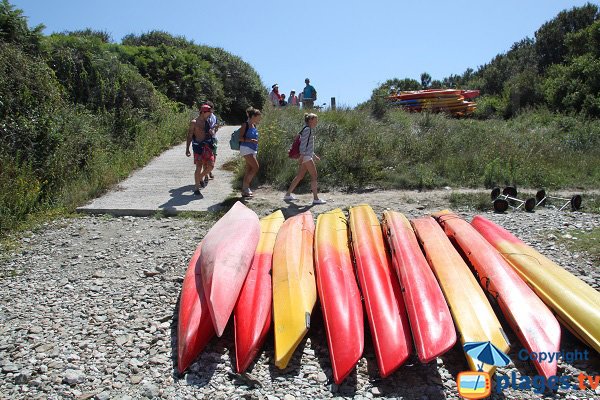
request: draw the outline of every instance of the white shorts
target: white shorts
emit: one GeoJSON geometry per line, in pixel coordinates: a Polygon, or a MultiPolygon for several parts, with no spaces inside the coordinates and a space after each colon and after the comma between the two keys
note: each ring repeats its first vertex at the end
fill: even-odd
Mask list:
{"type": "Polygon", "coordinates": [[[251,147],[245,146],[240,146],[240,155],[242,156],[253,155],[257,155],[257,151],[250,148],[251,147]]]}
{"type": "Polygon", "coordinates": [[[302,163],[305,163],[310,161],[314,159],[313,158],[312,156],[302,156],[302,163]]]}

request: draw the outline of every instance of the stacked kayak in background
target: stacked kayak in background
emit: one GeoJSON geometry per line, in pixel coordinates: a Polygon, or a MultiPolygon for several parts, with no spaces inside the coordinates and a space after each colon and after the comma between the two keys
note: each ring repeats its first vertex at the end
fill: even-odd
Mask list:
{"type": "MultiPolygon", "coordinates": [[[[259,221],[255,213],[238,202],[209,231],[198,246],[189,263],[182,287],[178,325],[178,371],[183,374],[215,334],[221,336],[233,312],[237,372],[242,373],[248,368],[260,350],[273,323],[275,345],[274,364],[285,369],[310,328],[313,309],[319,297],[325,326],[334,382],[340,385],[362,357],[365,335],[364,320],[366,316],[381,377],[387,377],[406,362],[415,349],[421,363],[430,362],[452,348],[460,337],[470,370],[493,373],[498,364],[484,364],[472,351],[475,345],[486,344],[505,354],[511,347],[489,301],[496,304],[529,354],[556,353],[560,348],[560,321],[580,339],[600,353],[600,292],[552,262],[499,226],[478,215],[471,224],[447,210],[409,221],[403,214],[391,211],[383,212],[382,225],[369,205],[350,207],[349,220],[339,208],[319,215],[315,226],[313,215],[308,211],[284,220],[283,212],[277,211],[259,221]]],[[[538,373],[548,378],[557,374],[557,361],[533,359],[538,373]]]]}
{"type": "Polygon", "coordinates": [[[402,107],[404,109],[411,112],[420,112],[424,111],[435,112],[445,112],[455,116],[467,116],[473,113],[476,109],[476,103],[470,100],[479,95],[479,90],[473,90],[435,89],[426,89],[428,90],[408,91],[404,91],[390,95],[387,99],[390,105],[402,107]]]}

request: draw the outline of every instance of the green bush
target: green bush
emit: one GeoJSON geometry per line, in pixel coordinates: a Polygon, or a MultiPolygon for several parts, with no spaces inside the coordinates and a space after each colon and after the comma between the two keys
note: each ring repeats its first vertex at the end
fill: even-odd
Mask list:
{"type": "MultiPolygon", "coordinates": [[[[324,188],[359,189],[369,187],[411,189],[423,189],[441,187],[448,185],[455,187],[491,187],[511,184],[524,187],[566,188],[570,187],[593,188],[600,186],[600,171],[595,167],[600,164],[599,127],[591,121],[553,114],[541,109],[520,113],[515,119],[479,121],[468,119],[457,120],[441,114],[412,114],[399,110],[389,110],[385,119],[380,121],[372,118],[369,111],[328,111],[319,114],[315,152],[322,158],[318,164],[319,180],[324,188]]],[[[295,109],[272,110],[266,114],[260,127],[259,180],[284,189],[296,173],[297,164],[287,158],[287,151],[297,133],[303,127],[302,112],[295,109]]]]}

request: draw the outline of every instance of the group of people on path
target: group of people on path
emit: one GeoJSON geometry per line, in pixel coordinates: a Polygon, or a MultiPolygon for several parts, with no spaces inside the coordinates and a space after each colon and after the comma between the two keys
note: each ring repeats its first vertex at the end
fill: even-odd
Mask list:
{"type": "MultiPolygon", "coordinates": [[[[204,188],[209,180],[213,178],[212,171],[214,167],[217,153],[217,142],[216,133],[219,128],[212,103],[207,102],[199,106],[199,115],[190,122],[186,144],[186,156],[191,157],[190,144],[193,150],[195,169],[194,177],[195,185],[194,194],[200,195],[200,189],[204,188]]],[[[312,205],[325,204],[325,200],[319,198],[318,191],[316,161],[321,160],[314,152],[314,147],[318,117],[315,113],[304,113],[304,126],[299,134],[300,138],[298,165],[298,171],[283,198],[284,201],[292,201],[296,200],[293,193],[308,171],[311,178],[310,186],[313,196],[312,205]]],[[[239,151],[245,162],[245,171],[242,183],[241,197],[252,197],[253,193],[250,186],[259,169],[259,165],[257,157],[259,145],[259,133],[257,127],[262,118],[262,112],[258,109],[251,107],[246,110],[247,119],[240,127],[239,151]]]]}
{"type": "Polygon", "coordinates": [[[314,107],[314,103],[317,99],[317,92],[310,82],[309,78],[305,78],[305,83],[306,85],[302,92],[301,91],[298,97],[293,89],[286,101],[286,95],[279,92],[279,85],[276,83],[272,85],[272,89],[269,95],[269,100],[274,107],[284,107],[289,105],[298,107],[302,104],[303,108],[309,109],[314,107]]]}

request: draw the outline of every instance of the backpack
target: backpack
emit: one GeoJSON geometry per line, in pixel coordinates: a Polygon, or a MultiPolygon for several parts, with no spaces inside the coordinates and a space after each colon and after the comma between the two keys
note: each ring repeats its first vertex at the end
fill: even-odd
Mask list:
{"type": "MultiPolygon", "coordinates": [[[[293,143],[288,152],[288,156],[293,159],[297,159],[300,157],[300,153],[301,133],[305,127],[297,134],[295,138],[293,143]]],[[[308,147],[308,143],[307,141],[307,145],[308,147]]]]}
{"type": "MultiPolygon", "coordinates": [[[[230,148],[233,150],[240,150],[241,131],[241,128],[237,128],[231,135],[230,142],[229,140],[230,148]]],[[[246,124],[246,130],[248,130],[249,126],[247,121],[246,124]]]]}

